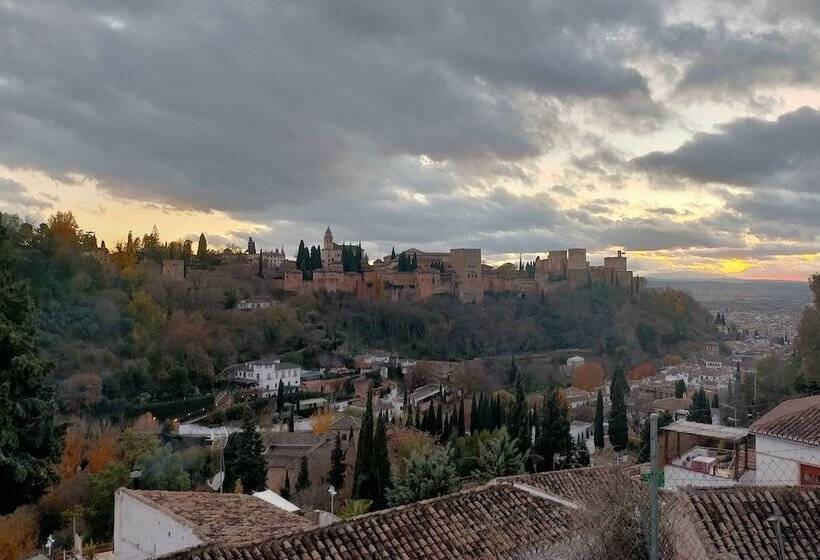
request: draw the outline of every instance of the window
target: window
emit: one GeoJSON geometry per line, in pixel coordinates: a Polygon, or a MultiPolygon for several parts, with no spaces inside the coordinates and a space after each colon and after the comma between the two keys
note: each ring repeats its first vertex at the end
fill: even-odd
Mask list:
{"type": "Polygon", "coordinates": [[[801,464],[800,467],[800,484],[805,485],[820,486],[820,466],[816,466],[801,464]]]}

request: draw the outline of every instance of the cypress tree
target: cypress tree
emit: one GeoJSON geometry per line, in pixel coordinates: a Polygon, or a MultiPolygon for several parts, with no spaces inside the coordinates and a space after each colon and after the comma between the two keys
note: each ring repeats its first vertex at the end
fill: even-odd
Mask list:
{"type": "Polygon", "coordinates": [[[558,388],[554,388],[544,397],[539,424],[539,436],[535,446],[535,451],[539,458],[539,470],[549,471],[555,469],[555,455],[561,455],[567,457],[571,451],[573,441],[570,435],[570,423],[569,412],[566,400],[558,388]]]}
{"type": "Polygon", "coordinates": [[[345,478],[346,465],[344,461],[345,457],[345,453],[341,445],[341,440],[339,432],[337,430],[335,438],[335,444],[331,456],[331,467],[328,476],[329,483],[338,491],[343,487],[345,478]]]}
{"type": "Polygon", "coordinates": [[[413,411],[412,406],[407,405],[409,406],[406,408],[405,427],[409,428],[413,428],[414,427],[413,420],[413,411]]]}
{"type": "Polygon", "coordinates": [[[294,427],[295,429],[294,422],[294,415],[293,411],[291,411],[291,415],[289,416],[288,423],[288,432],[294,433],[294,427]]]}
{"type": "Polygon", "coordinates": [[[354,473],[354,479],[353,498],[358,499],[370,499],[375,501],[373,476],[374,456],[374,429],[372,395],[372,388],[368,388],[366,407],[360,430],[357,448],[357,454],[354,473]]]}
{"type": "Polygon", "coordinates": [[[307,456],[303,456],[300,463],[300,469],[298,475],[296,486],[296,491],[298,492],[310,486],[308,460],[307,456]]]}
{"type": "Polygon", "coordinates": [[[597,398],[594,422],[594,444],[596,448],[600,449],[604,447],[604,410],[603,397],[600,388],[598,391],[597,398]]]}
{"type": "Polygon", "coordinates": [[[517,441],[518,448],[522,455],[526,452],[529,447],[529,434],[526,433],[528,411],[525,397],[522,385],[519,379],[516,379],[515,386],[515,398],[509,415],[507,419],[507,426],[510,437],[517,441]]]}
{"type": "Polygon", "coordinates": [[[280,413],[284,410],[285,394],[285,389],[284,384],[282,379],[280,379],[278,384],[276,398],[276,404],[277,412],[280,413]]]}
{"type": "Polygon", "coordinates": [[[375,480],[374,494],[372,498],[374,508],[380,509],[386,506],[386,492],[391,486],[391,475],[388,450],[386,427],[386,421],[384,416],[380,415],[377,425],[374,437],[373,447],[374,457],[373,471],[375,480]]]}
{"type": "Polygon", "coordinates": [[[241,431],[230,435],[225,451],[225,477],[226,487],[231,488],[237,479],[241,480],[244,493],[249,493],[263,489],[265,485],[266,471],[266,463],[262,454],[263,448],[261,436],[256,430],[256,423],[250,408],[245,406],[241,431]]]}
{"type": "Polygon", "coordinates": [[[260,251],[259,254],[258,270],[257,275],[260,278],[264,278],[263,265],[263,251],[260,251]]]}
{"type": "Polygon", "coordinates": [[[509,383],[512,384],[518,382],[518,370],[515,359],[515,355],[513,353],[512,355],[510,368],[509,375],[509,383]]]}
{"type": "Polygon", "coordinates": [[[395,248],[394,246],[391,251],[391,261],[395,260],[396,259],[396,255],[395,248]]]}
{"type": "Polygon", "coordinates": [[[465,419],[464,398],[462,394],[460,402],[457,421],[458,433],[459,437],[463,437],[466,433],[465,419]]]}
{"type": "Polygon", "coordinates": [[[205,233],[201,233],[198,243],[197,258],[202,259],[207,256],[207,241],[204,234],[205,233]]]}
{"type": "Polygon", "coordinates": [[[628,441],[628,427],[627,412],[625,398],[626,383],[622,366],[618,365],[614,371],[610,390],[611,406],[608,430],[609,439],[612,446],[616,451],[621,451],[626,448],[628,441]]]}
{"type": "Polygon", "coordinates": [[[280,489],[280,493],[281,497],[287,500],[290,500],[292,496],[291,493],[291,487],[288,473],[286,470],[286,474],[283,487],[280,489]]]}
{"type": "Polygon", "coordinates": [[[689,414],[688,418],[690,421],[708,424],[711,424],[712,420],[709,399],[702,387],[697,390],[693,396],[692,403],[689,410],[689,414]]]}

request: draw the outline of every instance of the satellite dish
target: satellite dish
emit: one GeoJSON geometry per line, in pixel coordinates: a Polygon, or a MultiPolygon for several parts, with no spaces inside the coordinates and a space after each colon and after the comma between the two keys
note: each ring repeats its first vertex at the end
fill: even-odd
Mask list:
{"type": "Polygon", "coordinates": [[[224,480],[225,475],[224,471],[220,471],[214,475],[211,480],[207,482],[208,486],[215,491],[220,491],[222,487],[224,480]]]}

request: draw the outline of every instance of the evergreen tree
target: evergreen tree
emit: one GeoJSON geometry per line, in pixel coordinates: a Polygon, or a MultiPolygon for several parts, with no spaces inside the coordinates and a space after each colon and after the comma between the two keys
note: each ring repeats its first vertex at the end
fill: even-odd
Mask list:
{"type": "Polygon", "coordinates": [[[256,254],[256,250],[255,243],[252,237],[248,238],[247,250],[247,254],[256,254]]]}
{"type": "Polygon", "coordinates": [[[501,428],[494,437],[485,443],[481,442],[478,460],[478,467],[472,474],[484,482],[497,477],[508,476],[523,473],[524,463],[518,442],[510,436],[505,428],[501,428]]]}
{"type": "Polygon", "coordinates": [[[682,398],[686,391],[686,385],[685,380],[681,379],[675,382],[675,398],[682,398]]]}
{"type": "Polygon", "coordinates": [[[244,410],[242,427],[242,431],[230,434],[225,450],[225,488],[233,488],[237,479],[241,480],[243,491],[249,493],[264,489],[267,470],[265,460],[262,454],[263,448],[262,439],[256,429],[256,423],[250,408],[246,406],[244,410]]]}
{"type": "Polygon", "coordinates": [[[0,478],[3,482],[0,488],[0,514],[10,513],[18,506],[36,501],[55,478],[51,465],[59,460],[62,447],[62,429],[55,424],[56,407],[52,391],[44,382],[51,365],[37,355],[34,322],[34,307],[27,284],[17,280],[14,275],[14,232],[0,213],[0,478]]]}
{"type": "Polygon", "coordinates": [[[395,260],[396,259],[396,255],[395,248],[394,246],[391,251],[391,261],[395,260]]]}
{"type": "Polygon", "coordinates": [[[705,392],[702,386],[694,394],[692,398],[692,402],[690,406],[688,418],[689,421],[710,424],[712,421],[710,405],[708,397],[705,392]]]}
{"type": "Polygon", "coordinates": [[[280,379],[277,387],[276,402],[276,412],[281,414],[284,410],[285,398],[285,388],[284,383],[282,379],[280,379]]]}
{"type": "MultiPolygon", "coordinates": [[[[648,462],[650,458],[650,422],[648,418],[642,423],[641,430],[641,444],[638,453],[638,462],[643,463],[648,462]]],[[[667,411],[661,411],[658,416],[658,427],[659,433],[662,428],[672,423],[674,419],[671,413],[667,411]]]]}
{"type": "Polygon", "coordinates": [[[372,396],[372,388],[368,389],[365,413],[362,420],[357,447],[357,455],[355,465],[353,495],[354,499],[366,499],[375,500],[375,481],[373,480],[374,470],[374,426],[372,396]]]}
{"type": "Polygon", "coordinates": [[[511,359],[511,363],[509,373],[509,384],[515,384],[518,380],[518,370],[515,359],[515,355],[513,354],[511,359]]]}
{"type": "Polygon", "coordinates": [[[534,447],[534,451],[538,458],[539,470],[549,471],[554,469],[556,456],[560,455],[566,457],[571,452],[573,440],[570,435],[570,420],[568,403],[559,388],[553,388],[544,398],[539,421],[540,426],[539,437],[534,447]]]}
{"type": "Polygon", "coordinates": [[[292,410],[288,420],[288,432],[293,433],[295,428],[294,418],[294,414],[292,410]]]}
{"type": "Polygon", "coordinates": [[[259,256],[258,267],[257,276],[260,278],[264,278],[263,263],[263,251],[260,251],[259,256]]]}
{"type": "Polygon", "coordinates": [[[413,271],[417,269],[418,267],[417,261],[417,257],[416,253],[414,253],[410,265],[410,270],[413,271]]]}
{"type": "Polygon", "coordinates": [[[342,448],[340,435],[338,431],[336,433],[334,448],[331,455],[331,467],[328,476],[329,483],[338,491],[344,486],[346,467],[345,460],[345,452],[342,448]]]}
{"type": "Polygon", "coordinates": [[[289,474],[286,470],[286,474],[283,486],[280,490],[280,496],[286,500],[292,500],[291,487],[289,478],[289,474]]]}
{"type": "Polygon", "coordinates": [[[719,409],[720,405],[719,395],[716,391],[712,397],[711,408],[715,409],[719,409]]]}
{"type": "Polygon", "coordinates": [[[207,241],[204,233],[201,233],[200,237],[199,237],[197,253],[197,258],[201,260],[205,258],[208,252],[207,245],[207,241]]]}
{"type": "Polygon", "coordinates": [[[594,421],[594,444],[596,448],[600,449],[604,447],[604,409],[603,398],[601,390],[599,388],[597,396],[596,407],[594,421]]]}
{"type": "Polygon", "coordinates": [[[380,509],[386,506],[387,502],[386,494],[391,486],[391,474],[388,449],[386,421],[385,415],[379,415],[373,443],[374,463],[373,471],[375,482],[375,486],[372,499],[374,509],[380,509]]]}
{"type": "Polygon", "coordinates": [[[476,433],[479,428],[478,407],[477,400],[477,396],[474,392],[471,399],[471,406],[470,427],[471,435],[476,433]]]}
{"type": "Polygon", "coordinates": [[[626,448],[628,441],[628,426],[627,411],[625,397],[627,386],[624,375],[623,367],[619,365],[615,369],[611,383],[610,390],[611,405],[608,430],[609,440],[613,448],[617,451],[621,451],[626,448]]]}
{"type": "Polygon", "coordinates": [[[305,258],[305,245],[304,240],[300,240],[296,256],[296,268],[304,273],[307,269],[306,266],[307,264],[305,258]]]}
{"type": "Polygon", "coordinates": [[[464,399],[462,395],[460,402],[458,413],[457,421],[458,433],[459,437],[464,437],[466,433],[465,418],[464,399]]]}
{"type": "Polygon", "coordinates": [[[296,492],[298,492],[310,486],[309,471],[308,459],[307,456],[303,456],[300,463],[300,467],[295,488],[296,492]]]}
{"type": "Polygon", "coordinates": [[[519,378],[515,384],[515,398],[507,420],[507,429],[511,438],[517,441],[518,449],[522,456],[526,453],[530,446],[530,434],[527,432],[528,426],[527,418],[529,413],[522,385],[519,378]]]}

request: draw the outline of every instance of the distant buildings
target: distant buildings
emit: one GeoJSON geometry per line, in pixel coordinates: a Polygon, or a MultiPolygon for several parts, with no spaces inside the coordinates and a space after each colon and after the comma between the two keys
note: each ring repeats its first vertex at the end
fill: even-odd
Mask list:
{"type": "Polygon", "coordinates": [[[627,260],[623,253],[605,258],[603,266],[590,266],[586,259],[586,249],[580,248],[548,252],[547,259],[536,258],[532,276],[521,270],[496,269],[483,263],[480,248],[454,248],[446,252],[428,252],[413,248],[378,259],[359,271],[344,271],[343,246],[336,243],[331,230],[326,228],[321,249],[321,266],[306,275],[283,261],[279,267],[283,270],[274,278],[284,291],[291,293],[348,293],[363,299],[409,300],[424,301],[437,294],[451,293],[464,303],[482,303],[486,293],[508,293],[536,295],[562,287],[577,288],[596,283],[603,283],[636,293],[644,287],[644,281],[627,268],[627,260]],[[414,263],[410,270],[401,263],[414,263]]]}
{"type": "Polygon", "coordinates": [[[279,384],[281,380],[286,389],[295,389],[300,386],[302,369],[298,364],[283,362],[278,358],[265,358],[256,361],[246,362],[230,366],[223,371],[223,375],[227,378],[228,382],[233,383],[254,391],[260,396],[265,397],[276,396],[279,384]]]}

